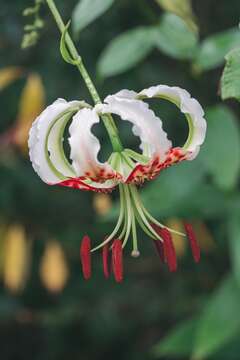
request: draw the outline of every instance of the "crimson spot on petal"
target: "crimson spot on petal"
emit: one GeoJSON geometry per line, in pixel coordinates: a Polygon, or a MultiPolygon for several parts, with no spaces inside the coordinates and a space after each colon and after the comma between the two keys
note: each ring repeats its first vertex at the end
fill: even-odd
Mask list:
{"type": "Polygon", "coordinates": [[[80,250],[80,255],[82,267],[83,276],[85,280],[86,280],[90,279],[91,275],[91,242],[89,237],[88,236],[84,236],[81,243],[80,250]]]}
{"type": "Polygon", "coordinates": [[[197,241],[196,237],[191,224],[187,223],[184,223],[185,230],[190,244],[192,253],[194,260],[196,263],[200,261],[200,248],[197,241]]]}

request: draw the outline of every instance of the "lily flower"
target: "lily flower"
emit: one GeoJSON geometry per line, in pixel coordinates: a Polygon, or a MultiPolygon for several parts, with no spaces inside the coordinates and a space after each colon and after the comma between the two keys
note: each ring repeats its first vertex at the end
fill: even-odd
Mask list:
{"type": "MultiPolygon", "coordinates": [[[[123,280],[122,257],[123,251],[129,238],[132,237],[132,256],[138,258],[139,254],[136,223],[138,223],[144,232],[153,239],[161,259],[167,263],[170,271],[175,271],[177,267],[176,256],[171,237],[171,233],[178,232],[168,228],[152,217],[142,203],[137,187],[146,180],[151,180],[157,177],[162,170],[184,160],[190,161],[196,157],[205,138],[206,130],[206,123],[201,105],[185,90],[178,87],[170,87],[163,84],[145,89],[138,93],[133,91],[123,90],[113,95],[106,96],[104,102],[93,107],[83,101],[74,101],[68,102],[63,99],[59,99],[45,109],[35,121],[30,131],[29,142],[29,148],[30,158],[34,169],[43,181],[50,185],[57,185],[99,192],[110,192],[118,185],[120,196],[120,209],[118,221],[112,233],[107,236],[103,242],[91,249],[91,241],[87,235],[83,239],[80,250],[84,278],[88,279],[91,274],[91,253],[96,250],[102,248],[104,276],[108,277],[112,268],[117,283],[123,280]],[[114,151],[106,162],[100,162],[97,157],[100,150],[100,143],[98,139],[91,131],[93,125],[100,122],[100,117],[106,114],[117,114],[122,121],[131,121],[133,134],[140,138],[140,153],[136,152],[130,149],[123,149],[119,151],[114,151]],[[188,138],[182,147],[173,147],[162,126],[162,122],[143,100],[150,98],[165,99],[176,105],[187,119],[189,130],[188,138]],[[70,151],[69,160],[65,153],[63,143],[63,137],[65,129],[69,122],[69,139],[70,151]],[[112,264],[109,266],[109,255],[112,251],[112,264]]],[[[186,234],[180,233],[183,237],[187,235],[190,243],[194,259],[197,263],[200,258],[200,252],[191,224],[185,224],[186,234]]]]}

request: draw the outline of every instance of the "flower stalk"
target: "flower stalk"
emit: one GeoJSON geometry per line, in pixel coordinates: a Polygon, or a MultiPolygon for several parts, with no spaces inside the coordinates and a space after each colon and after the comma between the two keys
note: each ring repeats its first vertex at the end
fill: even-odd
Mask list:
{"type": "MultiPolygon", "coordinates": [[[[101,99],[93,82],[74,43],[69,34],[67,30],[65,35],[66,44],[71,55],[75,63],[75,65],[78,69],[93,100],[96,105],[101,103],[101,99]]],[[[101,117],[110,138],[114,151],[121,151],[123,148],[119,137],[117,128],[111,115],[109,114],[105,114],[101,116],[101,117]]],[[[66,27],[60,14],[55,4],[54,0],[45,0],[59,29],[62,35],[64,32],[66,27]]]]}

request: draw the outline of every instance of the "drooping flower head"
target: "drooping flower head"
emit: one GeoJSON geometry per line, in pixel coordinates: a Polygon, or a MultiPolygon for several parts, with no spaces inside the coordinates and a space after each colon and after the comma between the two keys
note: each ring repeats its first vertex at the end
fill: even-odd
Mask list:
{"type": "MultiPolygon", "coordinates": [[[[68,102],[60,98],[45,109],[35,121],[32,126],[29,139],[30,158],[34,169],[43,181],[50,185],[66,186],[78,189],[100,192],[111,192],[118,184],[120,196],[120,212],[116,226],[111,234],[107,236],[103,242],[91,250],[90,237],[84,236],[81,248],[81,255],[84,277],[89,279],[91,272],[91,252],[103,248],[103,265],[105,277],[109,276],[109,252],[112,251],[112,268],[116,280],[121,281],[123,277],[122,270],[122,252],[128,240],[132,236],[132,256],[139,256],[136,226],[137,222],[149,237],[153,238],[160,257],[168,264],[170,271],[175,271],[177,266],[175,252],[170,233],[175,231],[169,229],[152,217],[142,203],[136,186],[147,180],[152,180],[165,168],[184,160],[192,160],[196,157],[205,138],[206,130],[206,123],[203,110],[199,103],[185,90],[178,87],[171,87],[164,85],[157,85],[137,93],[133,91],[123,90],[113,95],[107,96],[104,102],[93,107],[82,101],[76,101],[68,102]],[[100,143],[96,136],[91,132],[93,125],[99,123],[100,119],[105,114],[117,114],[122,121],[131,121],[133,134],[140,138],[140,153],[127,149],[114,151],[106,162],[99,162],[98,157],[100,143]],[[187,119],[189,130],[188,138],[182,147],[173,147],[172,143],[163,129],[161,119],[152,111],[144,100],[149,98],[156,98],[168,100],[177,106],[187,119]],[[67,124],[69,127],[70,161],[65,155],[63,143],[63,136],[67,124]]],[[[186,223],[185,228],[188,236],[195,261],[199,261],[200,255],[198,246],[191,225],[186,223]]]]}

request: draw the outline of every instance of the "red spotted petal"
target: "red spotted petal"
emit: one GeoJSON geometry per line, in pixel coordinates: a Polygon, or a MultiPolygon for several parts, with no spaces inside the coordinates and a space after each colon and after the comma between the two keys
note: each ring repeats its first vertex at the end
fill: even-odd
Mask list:
{"type": "Polygon", "coordinates": [[[130,183],[139,184],[143,183],[146,180],[151,180],[155,178],[161,171],[162,170],[185,159],[187,155],[183,152],[181,148],[171,148],[168,152],[166,157],[164,161],[162,163],[160,156],[158,155],[156,156],[146,165],[137,164],[136,166],[127,178],[126,183],[130,183]]]}
{"type": "Polygon", "coordinates": [[[56,185],[70,187],[76,189],[84,190],[89,191],[100,192],[104,193],[108,193],[112,191],[116,185],[114,184],[113,186],[105,187],[105,185],[101,183],[98,183],[88,184],[83,180],[86,180],[86,178],[71,178],[67,180],[62,181],[56,185]]]}

